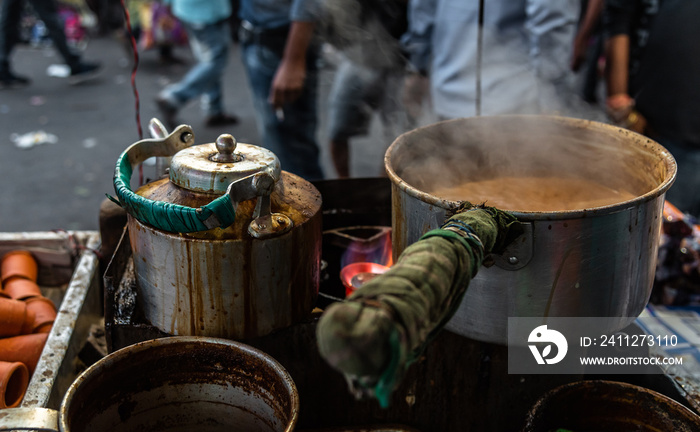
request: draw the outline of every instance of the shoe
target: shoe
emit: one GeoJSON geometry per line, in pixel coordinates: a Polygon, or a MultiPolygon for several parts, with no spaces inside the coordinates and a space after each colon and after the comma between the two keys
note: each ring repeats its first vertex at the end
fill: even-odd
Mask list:
{"type": "Polygon", "coordinates": [[[81,62],[76,66],[71,68],[71,72],[68,78],[71,85],[74,85],[93,79],[98,76],[101,70],[101,65],[98,63],[85,63],[81,62]]]}
{"type": "Polygon", "coordinates": [[[205,121],[205,126],[210,127],[222,126],[229,125],[233,125],[238,123],[238,117],[224,113],[220,113],[207,117],[205,121]]]}
{"type": "Polygon", "coordinates": [[[6,72],[0,72],[0,89],[8,89],[19,88],[24,87],[30,84],[30,79],[26,77],[16,75],[8,71],[6,72]]]}
{"type": "Polygon", "coordinates": [[[178,110],[170,101],[161,96],[156,98],[156,103],[162,117],[162,120],[167,128],[171,132],[178,126],[176,117],[178,110]]]}

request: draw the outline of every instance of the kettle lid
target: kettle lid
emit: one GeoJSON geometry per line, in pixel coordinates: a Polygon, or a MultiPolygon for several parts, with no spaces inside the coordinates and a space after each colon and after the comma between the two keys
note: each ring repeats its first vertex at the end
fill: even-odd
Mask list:
{"type": "Polygon", "coordinates": [[[220,195],[226,192],[229,184],[247,176],[260,172],[268,172],[276,180],[280,178],[281,169],[279,160],[274,153],[267,149],[250,144],[238,143],[231,134],[223,134],[217,138],[216,143],[212,143],[193,146],[181,150],[172,157],[169,176],[171,182],[183,188],[193,191],[220,195]]]}

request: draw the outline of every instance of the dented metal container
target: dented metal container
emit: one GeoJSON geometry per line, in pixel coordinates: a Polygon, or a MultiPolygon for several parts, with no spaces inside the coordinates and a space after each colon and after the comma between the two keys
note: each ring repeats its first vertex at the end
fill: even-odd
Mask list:
{"type": "MultiPolygon", "coordinates": [[[[130,213],[128,225],[140,298],[146,320],[167,334],[220,337],[238,339],[260,336],[300,321],[309,315],[315,304],[319,283],[321,240],[321,195],[312,184],[293,174],[282,170],[276,156],[264,148],[238,143],[229,135],[221,135],[216,143],[188,146],[173,156],[168,177],[146,184],[134,192],[152,202],[173,204],[197,210],[226,194],[230,195],[235,219],[231,225],[186,233],[165,231],[130,213]]],[[[182,139],[191,143],[195,140],[190,129],[183,133],[182,126],[167,139],[182,139]]]]}

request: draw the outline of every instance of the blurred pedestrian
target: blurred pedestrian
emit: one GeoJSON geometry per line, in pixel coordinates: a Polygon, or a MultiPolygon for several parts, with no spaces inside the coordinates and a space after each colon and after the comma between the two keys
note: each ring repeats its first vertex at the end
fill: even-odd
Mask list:
{"type": "Polygon", "coordinates": [[[189,101],[200,96],[205,116],[205,125],[210,127],[237,124],[238,118],[225,112],[223,103],[222,78],[224,70],[227,64],[230,41],[230,34],[228,28],[228,21],[232,11],[230,0],[166,0],[165,4],[170,4],[174,16],[185,26],[193,55],[197,62],[179,82],[169,85],[161,91],[156,100],[159,109],[167,126],[172,129],[177,126],[177,112],[189,101]]]}
{"type": "Polygon", "coordinates": [[[180,21],[172,15],[170,7],[163,4],[162,0],[125,0],[130,19],[131,29],[130,35],[123,19],[124,13],[121,9],[121,25],[116,36],[123,45],[129,58],[133,55],[131,36],[133,35],[139,49],[143,51],[154,49],[158,51],[160,63],[165,65],[178,64],[186,64],[185,60],[175,55],[175,48],[181,46],[189,46],[186,30],[180,21]]]}
{"type": "Polygon", "coordinates": [[[573,95],[571,90],[573,76],[569,63],[576,24],[580,11],[579,0],[409,0],[409,29],[403,39],[415,73],[430,77],[432,105],[439,119],[447,119],[485,114],[562,112],[573,95]]]}
{"type": "Polygon", "coordinates": [[[186,46],[188,42],[187,33],[183,25],[172,13],[169,7],[161,1],[130,0],[128,8],[137,10],[137,19],[133,17],[133,22],[138,22],[135,28],[132,23],[132,30],[138,41],[138,45],[143,51],[157,48],[160,62],[164,64],[184,64],[185,61],[174,55],[174,48],[178,46],[186,46]],[[130,6],[135,3],[135,7],[130,6]]]}
{"type": "Polygon", "coordinates": [[[313,38],[318,11],[316,0],[241,0],[239,15],[241,19],[239,40],[242,48],[242,59],[247,72],[263,146],[274,152],[280,160],[283,169],[310,180],[324,178],[319,161],[319,149],[316,137],[317,121],[318,68],[319,46],[313,38]]]}
{"type": "Polygon", "coordinates": [[[572,56],[571,61],[571,71],[578,72],[583,68],[582,73],[583,83],[581,93],[583,100],[589,103],[595,103],[598,101],[599,77],[599,60],[603,53],[603,41],[601,19],[604,4],[604,0],[585,0],[581,2],[581,15],[579,21],[579,25],[574,39],[572,56]]]}
{"type": "Polygon", "coordinates": [[[120,0],[85,0],[85,3],[94,15],[97,22],[97,32],[101,35],[107,35],[118,29],[123,29],[124,25],[124,14],[121,2],[120,0]]]}
{"type": "MultiPolygon", "coordinates": [[[[397,136],[413,127],[415,120],[409,117],[400,99],[406,64],[399,40],[407,28],[407,0],[337,0],[324,3],[324,21],[331,20],[329,40],[338,51],[340,60],[328,98],[329,109],[328,132],[332,159],[338,178],[350,177],[350,155],[349,142],[351,138],[368,135],[374,112],[378,113],[383,125],[384,139],[379,145],[389,146],[397,136]]],[[[384,174],[383,160],[377,162],[378,173],[384,174]]]]}
{"type": "Polygon", "coordinates": [[[125,3],[130,20],[131,34],[126,26],[124,10],[118,0],[108,0],[111,2],[116,1],[119,6],[119,15],[115,18],[110,19],[109,22],[116,21],[120,23],[117,27],[116,38],[124,47],[128,58],[133,58],[133,49],[131,37],[136,41],[137,49],[145,51],[157,49],[159,62],[164,65],[182,65],[187,63],[186,59],[176,56],[175,47],[189,47],[186,30],[180,21],[173,16],[169,6],[164,5],[162,0],[126,0],[125,3]]]}
{"type": "MultiPolygon", "coordinates": [[[[81,55],[69,47],[66,37],[62,20],[58,13],[58,9],[55,0],[27,0],[40,20],[44,23],[50,39],[70,69],[69,82],[75,84],[86,80],[95,77],[100,68],[99,62],[86,62],[81,59],[81,55]]],[[[0,4],[0,88],[12,88],[25,86],[30,84],[30,78],[13,73],[10,63],[10,59],[13,49],[20,41],[20,26],[24,3],[24,0],[3,0],[0,4]]]]}
{"type": "Polygon", "coordinates": [[[696,36],[700,37],[700,3],[696,0],[605,0],[604,23],[606,35],[606,59],[607,107],[611,120],[617,124],[647,135],[668,149],[676,160],[678,167],[676,179],[665,198],[682,211],[700,218],[700,133],[700,121],[696,118],[700,112],[700,45],[696,36]]]}

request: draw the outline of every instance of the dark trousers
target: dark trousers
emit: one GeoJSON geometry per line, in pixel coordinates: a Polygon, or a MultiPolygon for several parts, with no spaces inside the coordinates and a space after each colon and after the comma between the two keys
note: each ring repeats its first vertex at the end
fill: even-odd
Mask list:
{"type": "MultiPolygon", "coordinates": [[[[39,18],[45,25],[49,36],[55,47],[64,59],[68,66],[74,68],[80,63],[80,56],[71,50],[67,43],[64,30],[64,25],[59,15],[55,0],[27,0],[31,5],[39,18]]],[[[24,0],[3,0],[0,4],[0,71],[9,71],[10,57],[12,50],[19,41],[19,28],[23,7],[24,0]]]]}
{"type": "Polygon", "coordinates": [[[318,47],[313,45],[309,48],[306,58],[306,76],[302,93],[297,99],[279,110],[275,110],[268,100],[274,78],[281,63],[289,31],[288,26],[271,29],[256,29],[248,21],[242,21],[240,28],[240,37],[242,61],[246,70],[256,112],[256,119],[263,146],[272,151],[279,158],[282,169],[291,172],[308,180],[318,180],[324,177],[319,158],[320,151],[316,138],[318,115],[317,109],[319,76],[318,65],[318,47]]]}

